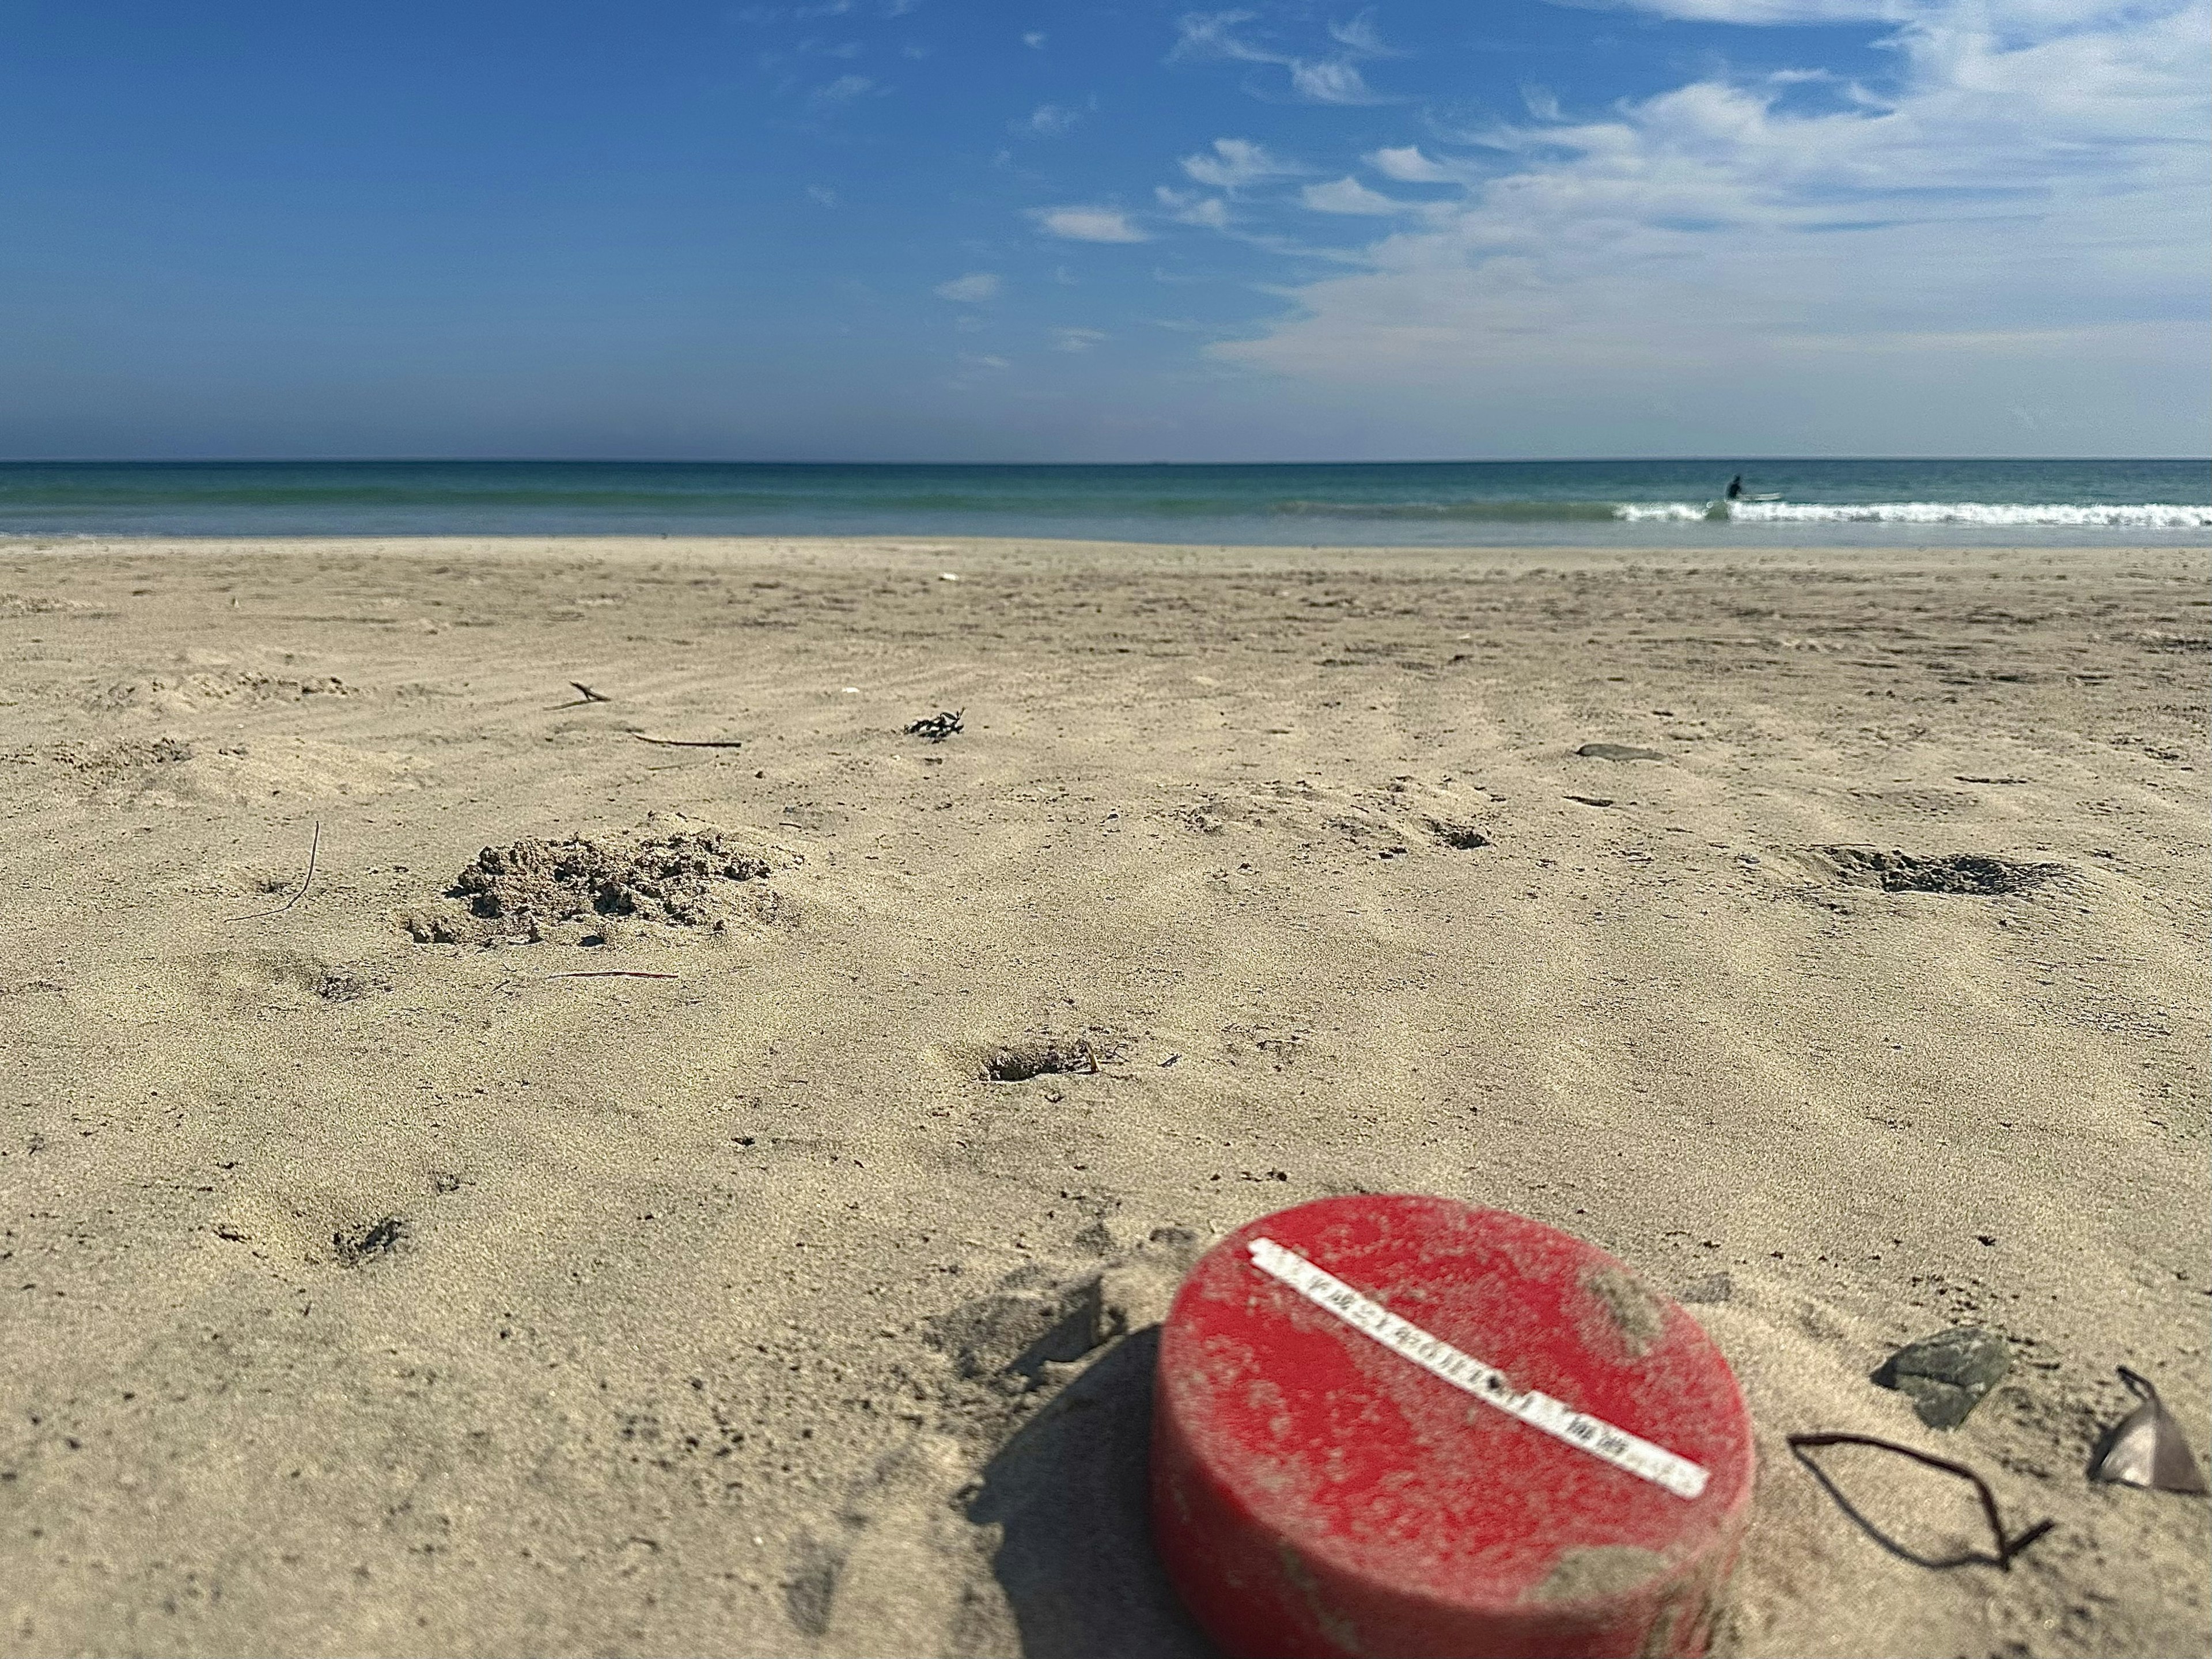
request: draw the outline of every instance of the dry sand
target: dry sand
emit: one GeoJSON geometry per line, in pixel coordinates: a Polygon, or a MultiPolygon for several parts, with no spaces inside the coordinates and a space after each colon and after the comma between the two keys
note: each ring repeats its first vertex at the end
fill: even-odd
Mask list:
{"type": "MultiPolygon", "coordinates": [[[[1577,1231],[1679,1293],[1729,1352],[1762,1429],[1757,1515],[1721,1644],[1740,1654],[2170,1654],[2208,1648],[2207,1505],[2082,1480],[2125,1363],[2164,1387],[2202,1457],[2207,1443],[2206,560],[2201,552],[1411,553],[636,541],[27,545],[0,550],[0,1040],[6,1054],[0,1154],[0,1645],[13,1653],[1195,1653],[1140,1533],[1146,1332],[1192,1249],[1242,1219],[1316,1194],[1411,1188],[1516,1210],[1577,1231]],[[2014,1524],[2058,1523],[2012,1571],[1925,1571],[1879,1551],[1788,1458],[1789,1431],[1889,1433],[1983,1469],[2014,1524]],[[645,830],[718,836],[711,870],[662,919],[490,924],[443,895],[484,847],[645,830]],[[2014,1369],[1961,1431],[1937,1436],[1866,1376],[1895,1344],[1960,1322],[2003,1332],[2014,1369]],[[2013,896],[1887,890],[1838,846],[2063,866],[2013,896]],[[993,1055],[1088,1044],[1102,1068],[988,1082],[993,1055]],[[901,731],[940,708],[966,718],[941,744],[901,731]],[[1658,750],[1652,761],[1577,757],[1591,740],[1658,750]]],[[[1960,1492],[1872,1455],[1838,1467],[1870,1510],[1936,1546],[1968,1530],[1960,1492]]]]}

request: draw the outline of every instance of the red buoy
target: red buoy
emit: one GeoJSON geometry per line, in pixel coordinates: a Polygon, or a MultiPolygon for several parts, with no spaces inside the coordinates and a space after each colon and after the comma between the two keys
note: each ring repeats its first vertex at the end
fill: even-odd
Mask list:
{"type": "Polygon", "coordinates": [[[1721,1353],[1686,1312],[1595,1247],[1522,1217],[1426,1196],[1358,1196],[1314,1201],[1250,1223],[1206,1254],[1186,1279],[1164,1323],[1158,1355],[1152,1462],[1153,1538],[1172,1583],[1208,1635],[1239,1659],[1443,1659],[1476,1656],[1701,1656],[1747,1514],[1753,1467],[1751,1423],[1721,1353]]]}

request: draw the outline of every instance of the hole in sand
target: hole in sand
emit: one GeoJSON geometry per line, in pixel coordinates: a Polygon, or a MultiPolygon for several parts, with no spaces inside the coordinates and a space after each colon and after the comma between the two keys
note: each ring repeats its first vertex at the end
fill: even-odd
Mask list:
{"type": "Polygon", "coordinates": [[[396,1217],[388,1216],[353,1232],[337,1232],[332,1235],[333,1255],[343,1266],[356,1267],[375,1256],[392,1251],[401,1239],[404,1230],[403,1222],[396,1217]]]}
{"type": "Polygon", "coordinates": [[[1028,1038],[990,1049],[984,1058],[983,1076],[988,1081],[1017,1082],[1047,1075],[1098,1073],[1102,1051],[1090,1036],[1072,1038],[1028,1038]]]}

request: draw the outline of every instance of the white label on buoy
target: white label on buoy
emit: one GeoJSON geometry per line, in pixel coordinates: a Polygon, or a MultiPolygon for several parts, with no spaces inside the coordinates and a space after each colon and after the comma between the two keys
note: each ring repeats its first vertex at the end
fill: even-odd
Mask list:
{"type": "Polygon", "coordinates": [[[1504,1374],[1389,1312],[1295,1252],[1264,1237],[1247,1244],[1254,1264],[1316,1305],[1450,1384],[1536,1428],[1684,1498],[1692,1499],[1701,1495],[1710,1477],[1706,1468],[1535,1390],[1516,1391],[1504,1374]]]}

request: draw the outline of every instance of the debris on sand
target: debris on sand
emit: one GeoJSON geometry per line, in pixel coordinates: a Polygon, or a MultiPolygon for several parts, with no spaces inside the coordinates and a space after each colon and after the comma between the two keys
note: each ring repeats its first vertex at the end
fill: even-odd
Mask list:
{"type": "Polygon", "coordinates": [[[2001,1335],[1978,1328],[1961,1326],[1917,1340],[1895,1352],[1871,1376],[1877,1385],[1905,1393],[1912,1401],[1917,1416],[1930,1427],[1946,1431],[1959,1426],[1990,1390],[2008,1373],[2011,1359],[2009,1346],[2001,1335]]]}
{"type": "Polygon", "coordinates": [[[1811,849],[1844,880],[1858,885],[1878,886],[1885,890],[1971,896],[2003,896],[2027,891],[2069,872],[2062,863],[2027,863],[1990,854],[1967,854],[1927,856],[1853,846],[1828,846],[1811,849]]]}
{"type": "Polygon", "coordinates": [[[398,1244],[405,1229],[403,1222],[396,1217],[387,1216],[353,1233],[337,1232],[332,1235],[333,1255],[341,1264],[349,1267],[357,1267],[374,1256],[389,1252],[398,1244]]]}
{"type": "Polygon", "coordinates": [[[478,916],[521,921],[571,919],[586,914],[634,916],[695,925],[706,921],[702,904],[711,881],[749,881],[769,873],[768,862],[728,843],[719,835],[706,833],[648,837],[627,845],[581,836],[558,842],[527,838],[504,848],[487,848],[457,877],[454,890],[478,916]]]}
{"type": "Polygon", "coordinates": [[[2118,1376],[2142,1403],[2101,1437],[2087,1470],[2090,1480],[2195,1496],[2206,1495],[2209,1488],[2179,1425],[2160,1401],[2155,1387],[2146,1378],[2124,1366],[2117,1369],[2118,1376]]]}
{"type": "Polygon", "coordinates": [[[305,873],[300,884],[283,904],[272,908],[229,919],[233,922],[270,919],[287,913],[298,904],[313,884],[319,858],[321,824],[319,818],[315,823],[305,873]]]}
{"type": "Polygon", "coordinates": [[[1646,748],[1602,742],[1584,743],[1574,751],[1577,757],[1597,758],[1613,762],[1652,761],[1662,760],[1666,757],[1662,751],[1646,748]]]}
{"type": "Polygon", "coordinates": [[[633,732],[630,735],[637,740],[652,745],[665,747],[734,750],[744,746],[744,740],[726,738],[692,739],[668,738],[633,732]]]}
{"type": "Polygon", "coordinates": [[[994,1082],[1019,1082],[1042,1076],[1098,1073],[1101,1058],[1113,1058],[1112,1051],[1088,1035],[1068,1037],[1027,1037],[988,1049],[983,1059],[982,1074],[986,1080],[994,1082]]]}
{"type": "Polygon", "coordinates": [[[535,942],[574,932],[576,943],[605,942],[613,920],[685,928],[716,927],[725,917],[720,901],[725,887],[761,880],[794,860],[741,836],[675,815],[655,816],[642,830],[555,841],[532,838],[484,849],[460,872],[447,896],[462,904],[404,917],[403,923],[419,943],[477,943],[516,936],[535,942]]]}
{"type": "Polygon", "coordinates": [[[1427,822],[1431,831],[1443,845],[1459,850],[1473,850],[1492,846],[1492,842],[1488,836],[1473,825],[1464,823],[1431,818],[1427,822]]]}
{"type": "Polygon", "coordinates": [[[941,711],[934,715],[917,720],[903,729],[907,734],[918,736],[933,743],[941,743],[963,729],[963,710],[941,711]]]}

